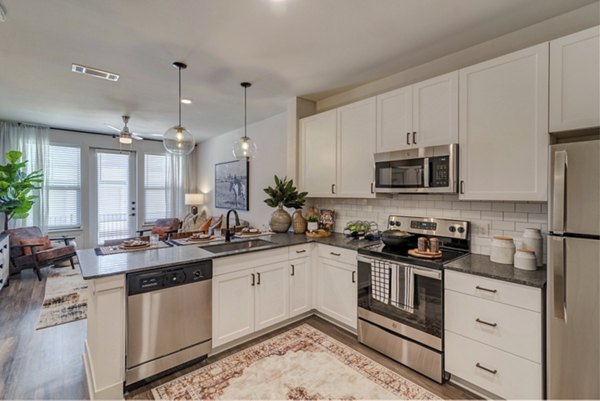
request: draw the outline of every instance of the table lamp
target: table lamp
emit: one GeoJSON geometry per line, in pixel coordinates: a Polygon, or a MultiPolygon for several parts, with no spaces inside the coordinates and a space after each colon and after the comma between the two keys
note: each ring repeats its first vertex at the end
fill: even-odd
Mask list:
{"type": "Polygon", "coordinates": [[[186,193],[184,199],[185,206],[186,205],[191,205],[191,211],[192,215],[197,215],[198,211],[198,205],[200,205],[204,203],[204,194],[200,193],[186,193]]]}

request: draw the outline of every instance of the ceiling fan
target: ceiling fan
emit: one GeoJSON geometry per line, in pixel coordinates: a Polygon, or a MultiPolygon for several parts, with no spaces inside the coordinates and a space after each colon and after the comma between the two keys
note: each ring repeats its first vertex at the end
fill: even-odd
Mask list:
{"type": "Polygon", "coordinates": [[[130,116],[125,115],[121,117],[125,126],[121,129],[108,124],[104,124],[108,127],[118,132],[119,132],[119,142],[123,144],[131,144],[133,139],[137,140],[141,140],[145,139],[138,134],[130,131],[127,125],[130,118],[130,116]]]}

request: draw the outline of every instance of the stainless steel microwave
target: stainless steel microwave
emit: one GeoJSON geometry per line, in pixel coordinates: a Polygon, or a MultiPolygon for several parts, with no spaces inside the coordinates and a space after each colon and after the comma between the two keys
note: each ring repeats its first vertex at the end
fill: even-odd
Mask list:
{"type": "Polygon", "coordinates": [[[380,153],[375,153],[375,192],[382,193],[456,193],[458,189],[457,181],[458,177],[458,143],[449,145],[435,146],[380,153]]]}

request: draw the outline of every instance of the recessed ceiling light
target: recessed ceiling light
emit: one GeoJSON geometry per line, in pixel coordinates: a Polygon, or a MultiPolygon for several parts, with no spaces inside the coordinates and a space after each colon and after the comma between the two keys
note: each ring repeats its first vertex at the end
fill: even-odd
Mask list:
{"type": "Polygon", "coordinates": [[[72,63],[72,72],[79,73],[95,77],[117,82],[120,76],[117,74],[95,68],[85,66],[72,63]]]}
{"type": "Polygon", "coordinates": [[[192,100],[187,98],[182,98],[181,101],[182,104],[192,104],[192,100]]]}

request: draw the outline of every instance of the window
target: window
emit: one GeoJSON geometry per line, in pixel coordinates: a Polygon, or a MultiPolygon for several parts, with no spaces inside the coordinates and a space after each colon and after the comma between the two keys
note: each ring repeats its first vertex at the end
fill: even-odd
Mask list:
{"type": "Polygon", "coordinates": [[[144,159],[144,223],[153,223],[157,218],[166,218],[166,155],[145,154],[144,159]]]}
{"type": "Polygon", "coordinates": [[[80,148],[71,146],[49,145],[49,154],[48,167],[45,177],[48,193],[48,229],[53,230],[79,228],[81,224],[81,155],[80,148]]]}

